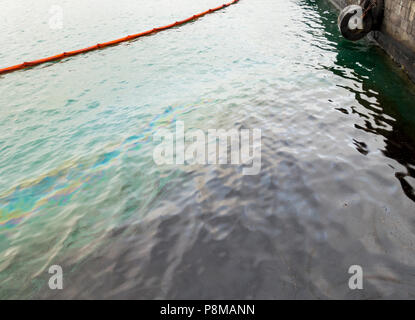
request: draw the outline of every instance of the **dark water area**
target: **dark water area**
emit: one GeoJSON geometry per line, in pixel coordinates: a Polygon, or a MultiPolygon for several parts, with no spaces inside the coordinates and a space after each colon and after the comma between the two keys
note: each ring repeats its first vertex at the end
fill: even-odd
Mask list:
{"type": "MultiPolygon", "coordinates": [[[[19,106],[2,118],[15,117],[23,123],[14,141],[0,144],[3,161],[0,168],[4,181],[15,181],[0,196],[0,298],[231,299],[349,299],[415,298],[415,87],[381,49],[368,40],[352,43],[341,38],[336,26],[337,10],[325,0],[257,1],[241,0],[239,4],[175,30],[99,53],[41,69],[0,79],[9,90],[18,81],[23,81],[17,91],[40,90],[27,84],[32,80],[38,81],[42,94],[51,94],[49,83],[53,80],[61,95],[67,97],[66,111],[61,111],[59,102],[50,95],[47,101],[22,97],[14,104],[57,107],[56,113],[49,112],[52,119],[64,123],[53,132],[62,142],[56,146],[45,134],[36,142],[57,156],[48,161],[47,154],[33,151],[32,158],[19,162],[19,149],[15,149],[36,115],[19,106]],[[178,120],[193,128],[258,128],[262,130],[261,169],[258,175],[243,175],[241,165],[157,166],[152,159],[154,144],[149,137],[161,128],[173,129],[178,120]],[[48,289],[48,265],[61,265],[64,272],[64,290],[55,291],[48,289]],[[364,290],[349,290],[350,265],[361,265],[364,271],[364,290]],[[78,92],[77,72],[70,69],[89,60],[81,84],[91,92],[78,92]],[[99,83],[105,75],[105,71],[112,71],[106,83],[99,83]],[[107,65],[99,70],[103,59],[107,65]],[[19,182],[31,178],[30,183],[19,182]]],[[[13,97],[2,95],[0,105],[7,106],[13,97]]],[[[6,135],[6,121],[1,121],[0,129],[6,135]]]]}

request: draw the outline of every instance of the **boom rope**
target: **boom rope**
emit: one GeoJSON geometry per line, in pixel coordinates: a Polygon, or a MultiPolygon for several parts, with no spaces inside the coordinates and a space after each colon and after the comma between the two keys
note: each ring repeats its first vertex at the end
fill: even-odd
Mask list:
{"type": "Polygon", "coordinates": [[[119,43],[130,41],[135,39],[153,34],[185,24],[198,19],[199,18],[225,8],[231,5],[236,4],[240,0],[233,0],[233,1],[192,16],[186,19],[167,25],[155,28],[136,34],[131,35],[111,41],[96,44],[96,45],[72,51],[66,52],[56,55],[45,58],[27,62],[1,69],[0,70],[0,74],[8,73],[19,70],[24,69],[46,63],[61,60],[70,57],[82,54],[88,52],[101,49],[110,46],[121,44],[119,43]]]}

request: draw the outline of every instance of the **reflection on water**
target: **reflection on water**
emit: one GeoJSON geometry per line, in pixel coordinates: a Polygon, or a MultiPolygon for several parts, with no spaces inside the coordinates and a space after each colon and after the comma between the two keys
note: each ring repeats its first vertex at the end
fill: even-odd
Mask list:
{"type": "MultiPolygon", "coordinates": [[[[336,25],[337,11],[324,0],[246,0],[219,13],[165,33],[63,62],[1,77],[0,148],[0,298],[266,298],[339,298],[368,299],[388,297],[414,298],[415,294],[415,240],[414,87],[381,50],[367,40],[351,44],[340,37],[336,25]],[[187,130],[260,128],[263,134],[261,173],[256,176],[244,176],[238,165],[157,167],[152,158],[154,144],[151,137],[161,128],[174,129],[176,121],[184,121],[187,130]],[[48,266],[60,264],[64,272],[64,290],[58,292],[47,289],[48,266]],[[348,268],[356,263],[364,269],[364,291],[351,291],[348,287],[348,268]]],[[[120,34],[137,32],[136,17],[129,14],[129,1],[123,0],[113,21],[129,30],[112,30],[120,34]]],[[[144,21],[162,22],[168,17],[167,0],[160,0],[158,4],[148,4],[140,11],[144,21]],[[157,13],[157,5],[166,9],[157,13]]],[[[189,0],[181,0],[170,13],[180,15],[216,5],[214,0],[199,5],[189,0]]],[[[95,31],[89,36],[102,37],[94,21],[84,20],[82,28],[95,31]]],[[[5,52],[24,55],[27,44],[17,42],[5,52]]],[[[55,51],[51,41],[38,43],[37,50],[55,51]]],[[[81,39],[67,30],[65,46],[81,39]]]]}
{"type": "MultiPolygon", "coordinates": [[[[382,59],[373,59],[373,57],[380,55],[378,47],[373,46],[367,47],[360,44],[346,41],[338,41],[335,46],[338,52],[335,62],[335,66],[323,67],[342,77],[350,77],[354,82],[343,87],[353,93],[357,102],[368,111],[360,113],[357,107],[351,106],[350,110],[342,109],[340,111],[359,115],[364,120],[364,124],[356,124],[356,128],[384,137],[385,147],[381,150],[386,156],[396,160],[406,168],[405,172],[396,171],[395,175],[399,180],[406,195],[415,202],[415,185],[410,185],[405,178],[410,177],[415,178],[415,147],[414,143],[415,135],[415,130],[413,125],[415,121],[415,114],[413,108],[415,104],[415,92],[413,86],[402,86],[402,84],[409,81],[403,73],[391,73],[389,66],[392,62],[386,57],[382,59]],[[353,70],[350,76],[346,74],[345,70],[353,70]]],[[[331,24],[325,26],[327,38],[331,41],[335,41],[336,27],[331,24]]],[[[366,143],[356,141],[356,149],[366,155],[369,151],[366,143]]],[[[328,11],[323,11],[322,6],[315,6],[322,16],[328,11]]]]}

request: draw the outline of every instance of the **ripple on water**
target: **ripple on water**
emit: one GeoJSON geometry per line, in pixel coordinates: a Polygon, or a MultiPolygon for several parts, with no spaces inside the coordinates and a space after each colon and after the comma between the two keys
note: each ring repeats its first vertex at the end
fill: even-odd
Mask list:
{"type": "MultiPolygon", "coordinates": [[[[336,28],[336,11],[325,0],[277,1],[245,1],[187,25],[137,41],[1,77],[0,162],[0,298],[171,298],[175,299],[308,298],[410,298],[414,296],[415,200],[414,88],[380,50],[367,41],[352,43],[342,40],[336,28]],[[153,135],[163,129],[174,130],[176,121],[184,121],[186,129],[237,129],[258,128],[262,130],[261,172],[256,176],[243,176],[241,166],[155,166],[153,159],[153,135]],[[65,271],[65,291],[51,293],[47,286],[49,265],[60,264],[65,271]],[[348,268],[355,263],[365,267],[365,291],[348,290],[348,268]]],[[[65,11],[72,24],[44,39],[44,25],[31,25],[34,37],[29,39],[20,31],[47,6],[47,1],[40,1],[17,20],[11,32],[7,24],[0,26],[0,33],[10,45],[0,55],[0,63],[6,65],[29,56],[41,56],[75,48],[148,29],[217,5],[217,0],[203,2],[180,0],[174,6],[163,0],[154,11],[154,3],[122,0],[116,8],[108,0],[95,4],[72,0],[65,11]],[[26,50],[35,43],[32,53],[26,50]]],[[[8,10],[20,8],[21,4],[9,1],[8,10]]]]}

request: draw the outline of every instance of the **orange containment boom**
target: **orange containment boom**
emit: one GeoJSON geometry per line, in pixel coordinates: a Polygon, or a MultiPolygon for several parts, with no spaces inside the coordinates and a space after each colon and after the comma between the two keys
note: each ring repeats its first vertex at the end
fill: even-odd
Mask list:
{"type": "Polygon", "coordinates": [[[60,54],[45,58],[24,63],[1,69],[0,70],[0,74],[11,72],[27,68],[49,62],[60,60],[69,57],[85,53],[91,51],[101,49],[110,46],[116,45],[120,43],[128,41],[159,32],[165,30],[179,26],[187,23],[206,15],[222,9],[231,5],[236,4],[240,0],[234,0],[230,2],[195,15],[186,19],[164,26],[155,28],[136,34],[104,43],[100,43],[89,47],[73,51],[65,52],[60,54]]]}

